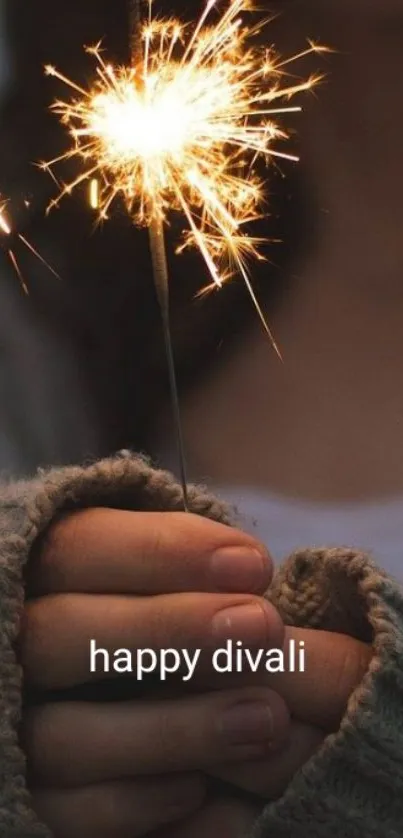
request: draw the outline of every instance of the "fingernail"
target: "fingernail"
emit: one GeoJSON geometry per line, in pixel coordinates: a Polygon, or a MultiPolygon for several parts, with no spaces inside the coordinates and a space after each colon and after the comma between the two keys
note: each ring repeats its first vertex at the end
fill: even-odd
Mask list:
{"type": "Polygon", "coordinates": [[[262,599],[262,602],[250,603],[245,605],[233,606],[217,613],[212,620],[212,628],[215,641],[237,640],[241,640],[252,645],[261,644],[265,644],[268,639],[269,631],[269,616],[266,604],[262,599]]]}
{"type": "Polygon", "coordinates": [[[260,744],[263,746],[271,742],[273,735],[273,718],[270,706],[266,703],[261,702],[247,701],[227,709],[218,721],[219,734],[226,743],[234,745],[260,744]]]}
{"type": "Polygon", "coordinates": [[[216,586],[217,590],[229,592],[247,592],[264,591],[270,582],[270,575],[271,569],[269,557],[255,548],[248,548],[237,546],[231,546],[220,549],[213,554],[210,561],[210,566],[212,577],[216,586]]]}

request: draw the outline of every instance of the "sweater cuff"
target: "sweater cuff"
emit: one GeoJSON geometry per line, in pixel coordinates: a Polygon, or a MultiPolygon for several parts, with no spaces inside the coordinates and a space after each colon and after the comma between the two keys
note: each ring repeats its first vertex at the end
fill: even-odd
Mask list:
{"type": "MultiPolygon", "coordinates": [[[[25,784],[25,758],[19,746],[17,732],[21,716],[22,688],[22,672],[16,658],[15,650],[24,602],[23,572],[34,542],[58,515],[81,508],[98,506],[140,511],[179,511],[183,509],[182,491],[170,474],[153,469],[146,459],[123,452],[119,456],[101,461],[83,468],[71,467],[41,471],[34,480],[16,482],[1,487],[0,494],[0,829],[0,836],[7,838],[50,838],[49,831],[39,823],[32,810],[30,797],[25,784]]],[[[194,487],[189,487],[189,509],[193,512],[227,524],[230,520],[229,511],[214,498],[194,487]]]]}
{"type": "Polygon", "coordinates": [[[399,584],[377,568],[364,553],[346,549],[302,550],[292,555],[275,577],[269,596],[287,624],[343,633],[372,644],[373,655],[366,675],[351,696],[338,732],[328,737],[321,748],[295,776],[282,798],[267,807],[256,825],[250,838],[336,838],[395,838],[403,834],[403,590],[399,584]]]}

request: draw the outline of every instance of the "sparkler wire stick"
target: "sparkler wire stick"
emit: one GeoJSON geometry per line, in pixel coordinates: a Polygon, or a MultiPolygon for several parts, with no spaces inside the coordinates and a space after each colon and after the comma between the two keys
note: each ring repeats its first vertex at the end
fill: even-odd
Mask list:
{"type": "MultiPolygon", "coordinates": [[[[186,461],[181,419],[176,373],[170,322],[169,299],[169,279],[163,222],[157,213],[153,213],[151,222],[149,226],[149,239],[155,287],[161,315],[168,370],[172,406],[179,460],[179,467],[183,496],[183,503],[185,511],[189,511],[186,461]]],[[[133,63],[141,56],[141,0],[129,0],[130,38],[131,55],[133,63]]]]}
{"type": "Polygon", "coordinates": [[[70,149],[41,166],[55,177],[51,169],[63,161],[80,159],[85,165],[70,183],[60,184],[59,196],[50,202],[48,211],[86,181],[90,186],[90,204],[98,207],[100,219],[105,220],[114,201],[121,197],[135,226],[148,227],[155,284],[162,315],[172,398],[178,437],[185,508],[187,503],[185,465],[170,328],[168,272],[164,238],[165,222],[170,211],[181,213],[187,223],[178,253],[191,246],[196,247],[203,258],[214,286],[219,288],[235,274],[242,276],[259,317],[276,352],[281,355],[251,285],[248,262],[251,258],[264,259],[259,246],[267,240],[247,234],[244,226],[262,217],[265,184],[256,169],[257,160],[298,159],[273,145],[289,136],[273,119],[275,115],[301,110],[287,104],[295,94],[312,89],[322,77],[312,74],[305,80],[293,79],[285,68],[298,57],[329,50],[312,42],[296,56],[284,60],[270,47],[252,45],[249,40],[263,30],[269,19],[250,25],[243,23],[243,13],[254,12],[256,0],[227,0],[227,8],[209,25],[208,20],[219,5],[219,0],[207,0],[198,22],[192,28],[173,18],[159,18],[152,14],[153,0],[147,0],[148,20],[143,20],[141,0],[126,0],[130,23],[130,63],[126,66],[115,66],[104,59],[100,43],[86,49],[96,62],[96,80],[87,90],[48,64],[45,71],[70,88],[70,100],[58,99],[52,107],[73,140],[70,149]],[[284,76],[291,80],[283,85],[284,76]]]}
{"type": "Polygon", "coordinates": [[[154,219],[149,228],[149,236],[155,286],[161,313],[169,377],[171,396],[179,459],[180,476],[183,493],[183,500],[185,511],[189,511],[186,461],[182,430],[179,401],[171,334],[169,307],[169,291],[168,272],[163,224],[160,220],[154,219]]]}

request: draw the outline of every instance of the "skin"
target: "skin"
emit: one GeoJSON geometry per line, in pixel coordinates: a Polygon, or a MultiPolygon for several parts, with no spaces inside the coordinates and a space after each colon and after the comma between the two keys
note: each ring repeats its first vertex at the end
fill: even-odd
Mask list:
{"type": "Polygon", "coordinates": [[[321,743],[326,732],[336,729],[350,694],[368,666],[370,650],[351,638],[284,628],[276,611],[261,596],[271,579],[272,565],[266,550],[248,535],[194,515],[179,513],[140,513],[94,508],[76,513],[54,524],[32,555],[27,582],[28,596],[21,633],[20,654],[27,686],[41,689],[41,702],[25,709],[22,728],[22,744],[27,755],[29,782],[36,811],[57,838],[134,838],[156,832],[160,838],[204,835],[238,837],[240,826],[254,818],[267,799],[279,796],[297,769],[321,743]],[[77,685],[88,679],[88,636],[99,637],[99,644],[112,648],[165,647],[212,649],[217,643],[217,615],[226,614],[222,636],[236,636],[251,648],[278,647],[291,636],[306,640],[311,665],[305,676],[270,677],[266,672],[225,678],[212,670],[208,655],[187,687],[178,678],[133,700],[116,703],[53,700],[49,691],[77,685]],[[211,777],[225,779],[229,793],[211,793],[211,777]],[[218,549],[230,548],[229,558],[218,572],[218,549]],[[237,721],[232,735],[228,720],[236,709],[237,721]],[[244,617],[236,633],[234,619],[238,614],[244,617]],[[244,802],[244,791],[254,794],[251,802],[244,802]],[[248,711],[242,724],[238,710],[248,711]]]}

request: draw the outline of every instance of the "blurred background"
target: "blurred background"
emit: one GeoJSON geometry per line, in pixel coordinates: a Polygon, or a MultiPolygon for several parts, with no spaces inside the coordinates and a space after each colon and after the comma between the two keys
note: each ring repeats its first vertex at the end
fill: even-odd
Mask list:
{"type": "MultiPolygon", "coordinates": [[[[93,75],[93,64],[82,48],[102,38],[110,56],[119,62],[128,60],[126,0],[112,4],[107,0],[72,0],[65,4],[36,0],[30,4],[1,0],[0,26],[2,119],[0,191],[10,199],[8,209],[15,226],[38,248],[63,279],[58,283],[23,247],[16,250],[29,288],[29,298],[23,295],[5,254],[1,256],[2,415],[1,466],[24,471],[49,463],[76,461],[127,446],[149,450],[150,416],[161,410],[167,396],[165,364],[158,311],[151,279],[147,235],[132,228],[123,211],[115,213],[102,229],[95,230],[95,216],[89,211],[85,190],[64,201],[59,210],[45,217],[47,203],[58,191],[51,179],[32,164],[55,156],[67,147],[68,138],[49,108],[56,96],[65,93],[62,85],[44,75],[44,64],[52,63],[76,80],[86,83],[93,75]],[[28,212],[23,207],[24,197],[32,201],[28,212]]],[[[178,370],[182,392],[233,336],[244,317],[254,316],[241,282],[227,288],[225,293],[196,302],[194,296],[206,283],[205,269],[196,253],[171,260],[172,314],[178,370]]],[[[272,287],[284,285],[281,273],[287,250],[294,249],[306,225],[292,196],[298,189],[303,170],[284,164],[281,177],[273,168],[271,213],[263,232],[271,238],[283,238],[283,243],[267,250],[274,265],[255,280],[260,295],[271,295],[272,287]]],[[[190,13],[189,3],[161,3],[163,13],[190,13]]],[[[199,14],[200,4],[195,0],[194,15],[199,14]]],[[[178,232],[174,229],[170,238],[174,245],[178,232]]]]}
{"type": "MultiPolygon", "coordinates": [[[[277,15],[267,30],[268,43],[287,56],[303,48],[308,37],[334,47],[334,54],[303,59],[294,70],[304,76],[315,70],[326,76],[313,95],[303,97],[304,114],[285,118],[284,126],[290,132],[289,151],[301,155],[300,164],[284,163],[268,172],[269,211],[257,232],[271,240],[264,251],[268,261],[253,266],[253,285],[284,356],[282,365],[269,346],[241,280],[229,284],[224,291],[197,299],[196,294],[206,283],[205,267],[196,252],[173,256],[181,225],[174,219],[168,233],[174,342],[190,474],[238,505],[244,525],[255,529],[271,546],[276,557],[303,543],[350,543],[373,550],[387,567],[400,575],[403,510],[403,275],[403,167],[401,145],[403,115],[403,3],[399,0],[281,0],[259,6],[277,15]]],[[[147,453],[159,464],[177,470],[164,351],[145,232],[133,229],[123,211],[116,213],[99,229],[83,195],[77,192],[46,218],[44,209],[56,190],[53,181],[33,164],[56,156],[67,146],[66,135],[48,108],[63,88],[42,72],[49,62],[80,83],[88,83],[94,70],[82,47],[102,39],[113,61],[128,60],[126,0],[71,0],[63,5],[45,0],[0,0],[0,193],[9,199],[8,211],[17,230],[27,237],[62,277],[59,282],[17,241],[15,247],[30,294],[24,295],[4,249],[0,256],[0,469],[8,476],[32,473],[39,465],[79,462],[127,448],[147,453]]],[[[161,12],[197,17],[200,2],[159,1],[161,12]]]]}

